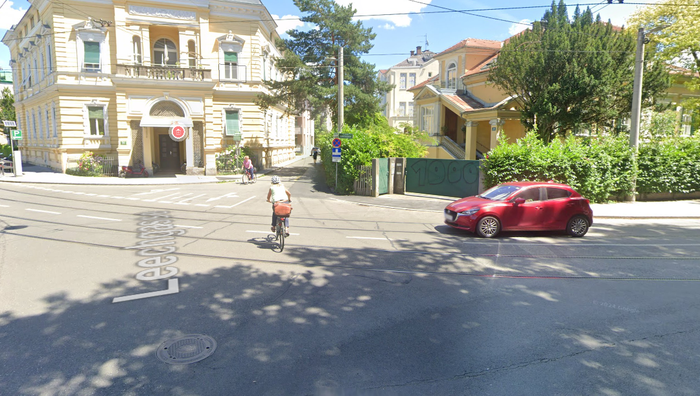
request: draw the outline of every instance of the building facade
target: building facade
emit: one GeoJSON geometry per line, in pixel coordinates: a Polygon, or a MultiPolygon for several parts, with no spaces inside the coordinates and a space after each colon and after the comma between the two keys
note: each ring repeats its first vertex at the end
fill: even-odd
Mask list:
{"type": "Polygon", "coordinates": [[[439,73],[438,63],[433,59],[434,53],[427,50],[423,51],[419,45],[415,51],[410,51],[410,57],[386,70],[380,70],[379,75],[380,80],[388,82],[395,86],[382,99],[381,105],[385,116],[392,127],[400,128],[402,124],[413,124],[414,118],[414,102],[413,95],[408,89],[427,80],[435,75],[439,73]]]}
{"type": "Polygon", "coordinates": [[[59,2],[35,0],[23,17],[2,39],[11,51],[18,127],[25,133],[20,148],[25,161],[62,170],[73,167],[85,151],[118,158],[119,166],[143,163],[149,171],[155,163],[163,170],[185,170],[189,174],[216,174],[216,154],[231,146],[247,146],[252,150],[256,167],[270,167],[295,157],[295,118],[280,107],[262,110],[254,102],[259,93],[268,93],[262,81],[284,78],[274,66],[274,58],[282,56],[275,46],[277,26],[260,0],[171,0],[166,4],[154,1],[68,0],[59,2]],[[184,135],[170,134],[174,126],[182,127],[184,135]]]}
{"type": "Polygon", "coordinates": [[[526,131],[520,120],[519,104],[494,85],[488,82],[488,73],[500,50],[502,42],[468,38],[434,56],[439,66],[438,75],[410,89],[415,101],[414,123],[419,129],[428,133],[434,138],[435,144],[429,148],[429,156],[435,158],[477,159],[497,145],[499,134],[504,134],[511,142],[524,136],[526,131]]]}

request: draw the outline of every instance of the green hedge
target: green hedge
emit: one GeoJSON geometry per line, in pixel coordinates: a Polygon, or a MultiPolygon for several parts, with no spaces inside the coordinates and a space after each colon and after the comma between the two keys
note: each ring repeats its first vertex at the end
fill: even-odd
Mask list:
{"type": "Polygon", "coordinates": [[[593,202],[602,202],[631,195],[633,177],[637,178],[636,193],[687,193],[700,191],[700,138],[668,138],[639,144],[636,170],[633,161],[633,153],[627,136],[587,138],[569,137],[563,141],[556,140],[546,146],[534,133],[530,133],[512,145],[501,139],[498,146],[489,152],[486,160],[481,162],[487,188],[503,182],[526,180],[539,181],[554,181],[568,184],[593,202]]]}
{"type": "Polygon", "coordinates": [[[501,139],[498,146],[489,152],[482,164],[487,188],[503,182],[526,180],[537,181],[552,181],[566,183],[590,200],[596,202],[606,201],[615,196],[623,196],[631,193],[634,170],[632,151],[626,138],[620,137],[604,137],[592,139],[584,139],[571,136],[564,140],[556,140],[546,145],[532,132],[512,145],[501,139]]]}
{"type": "MultiPolygon", "coordinates": [[[[336,193],[347,194],[354,194],[354,182],[359,176],[358,165],[371,165],[371,160],[375,158],[402,157],[419,158],[424,157],[428,149],[417,141],[424,138],[424,134],[411,132],[405,133],[397,133],[385,123],[366,127],[358,127],[344,126],[343,133],[353,133],[353,139],[342,139],[342,153],[341,160],[338,164],[338,183],[336,193]]],[[[316,144],[321,150],[321,158],[323,162],[327,184],[334,187],[336,178],[336,165],[332,161],[332,148],[333,132],[316,135],[316,144]]]]}
{"type": "Polygon", "coordinates": [[[700,139],[696,136],[691,138],[669,138],[640,145],[638,159],[638,169],[637,192],[642,193],[688,193],[700,191],[700,139]]]}

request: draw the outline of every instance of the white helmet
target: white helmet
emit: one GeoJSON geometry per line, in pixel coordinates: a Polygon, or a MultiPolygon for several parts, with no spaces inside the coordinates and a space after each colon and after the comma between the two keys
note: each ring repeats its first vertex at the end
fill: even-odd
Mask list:
{"type": "Polygon", "coordinates": [[[272,184],[279,184],[280,182],[281,181],[279,176],[272,176],[271,181],[272,184]]]}

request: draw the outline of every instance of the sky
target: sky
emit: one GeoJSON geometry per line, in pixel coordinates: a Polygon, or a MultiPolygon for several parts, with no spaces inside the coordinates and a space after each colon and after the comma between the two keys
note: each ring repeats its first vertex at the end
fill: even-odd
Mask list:
{"type": "MultiPolygon", "coordinates": [[[[376,36],[373,49],[363,59],[375,65],[377,70],[389,68],[407,58],[417,46],[438,53],[467,38],[497,40],[501,41],[528,27],[528,23],[540,19],[551,4],[551,0],[348,0],[335,0],[338,4],[347,5],[351,3],[357,11],[356,15],[366,27],[371,27],[376,36]]],[[[605,0],[589,0],[579,3],[583,11],[588,6],[605,21],[609,20],[617,26],[626,25],[626,18],[644,4],[653,4],[660,0],[627,0],[627,4],[614,0],[612,5],[605,0]]],[[[261,0],[277,23],[280,36],[288,37],[283,33],[290,29],[309,29],[313,26],[304,26],[298,19],[301,13],[291,0],[261,0]]],[[[0,0],[0,38],[13,25],[17,23],[30,5],[26,0],[0,0]]],[[[9,69],[9,49],[0,42],[0,68],[9,69]]],[[[566,2],[571,16],[576,6],[575,2],[566,2]]]]}

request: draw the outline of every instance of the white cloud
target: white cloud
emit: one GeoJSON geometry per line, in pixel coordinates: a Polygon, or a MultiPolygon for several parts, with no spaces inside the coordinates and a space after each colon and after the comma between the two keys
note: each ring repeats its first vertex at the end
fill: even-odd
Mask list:
{"type": "MultiPolygon", "coordinates": [[[[356,19],[365,20],[375,19],[389,22],[390,23],[381,27],[388,29],[386,26],[391,25],[398,27],[409,27],[412,20],[410,15],[381,15],[384,14],[394,14],[399,13],[403,14],[411,12],[419,12],[428,6],[425,4],[421,4],[405,0],[335,0],[339,5],[346,6],[351,3],[357,11],[356,15],[370,15],[372,16],[359,17],[356,19]]],[[[423,3],[429,3],[433,0],[424,0],[423,3]]]]}
{"type": "Polygon", "coordinates": [[[386,24],[378,27],[388,30],[393,30],[397,27],[396,26],[389,23],[386,24]]]}
{"type": "Polygon", "coordinates": [[[22,8],[17,9],[11,8],[14,3],[8,0],[6,4],[4,5],[0,11],[3,17],[0,20],[0,28],[5,30],[9,29],[14,25],[18,23],[27,10],[22,8]]]}
{"type": "Polygon", "coordinates": [[[287,32],[287,31],[295,29],[304,25],[304,23],[300,20],[298,16],[290,15],[286,15],[280,18],[279,16],[275,15],[271,15],[277,24],[278,25],[277,30],[278,34],[281,36],[287,32]]]}
{"type": "Polygon", "coordinates": [[[532,21],[531,21],[527,19],[524,19],[518,22],[521,22],[517,24],[512,24],[510,28],[509,27],[509,32],[510,36],[513,36],[527,29],[531,26],[532,21]]]}

